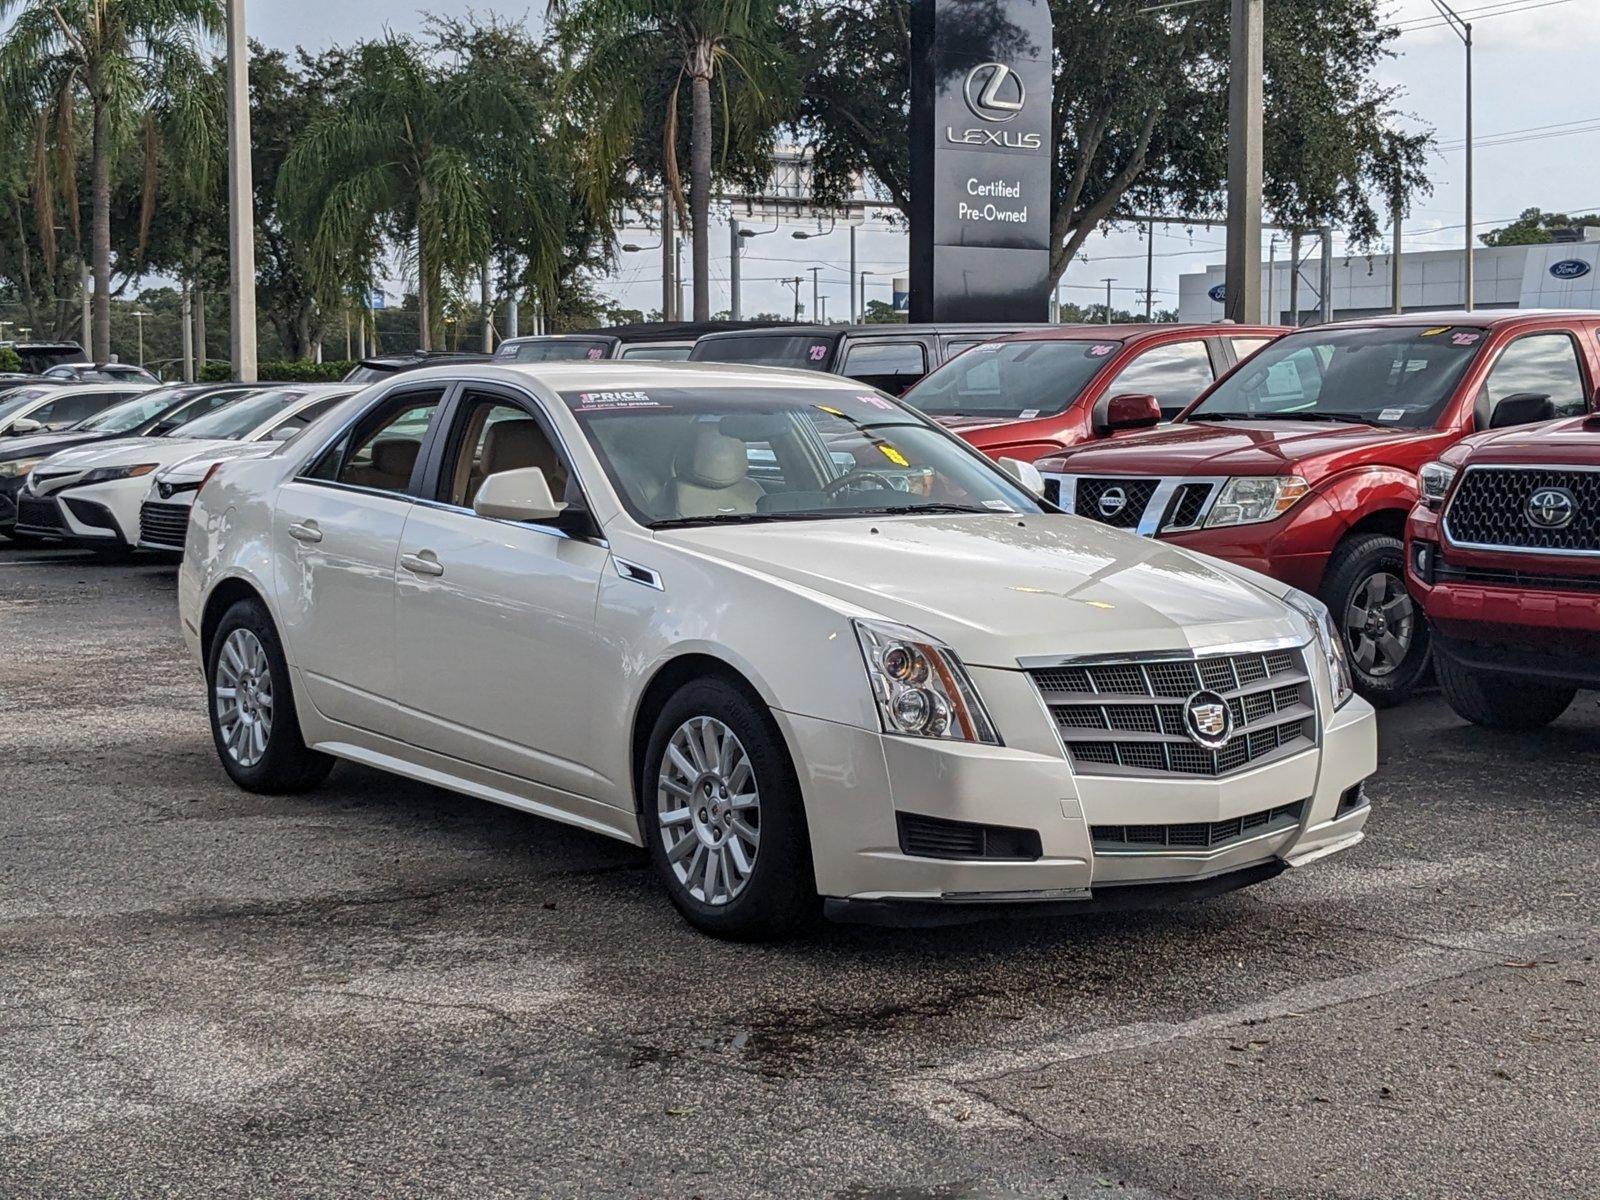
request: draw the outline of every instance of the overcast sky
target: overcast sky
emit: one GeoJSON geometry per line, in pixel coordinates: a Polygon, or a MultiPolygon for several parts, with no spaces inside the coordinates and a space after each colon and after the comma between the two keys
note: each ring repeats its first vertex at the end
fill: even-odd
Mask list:
{"type": "MultiPolygon", "coordinates": [[[[1530,207],[1561,211],[1600,211],[1600,120],[1592,74],[1600,57],[1598,0],[1454,0],[1454,7],[1475,19],[1476,217],[1480,233],[1530,207]],[[1486,12],[1537,5],[1502,16],[1486,12]]],[[[1394,45],[1399,55],[1384,67],[1383,78],[1406,88],[1402,108],[1436,132],[1441,147],[1458,146],[1464,134],[1461,42],[1446,28],[1407,31],[1394,45]]],[[[319,48],[371,36],[386,26],[402,33],[420,28],[422,16],[401,0],[377,24],[371,0],[250,0],[249,32],[269,45],[319,48]]],[[[828,315],[839,316],[848,307],[844,236],[800,242],[779,236],[749,242],[744,261],[744,310],[791,311],[792,292],[775,278],[805,274],[802,299],[810,309],[809,265],[820,265],[828,315]]],[[[1090,261],[1070,268],[1062,297],[1086,304],[1104,297],[1103,277],[1115,275],[1116,303],[1133,308],[1143,285],[1145,243],[1137,233],[1092,238],[1086,249],[1090,261]]],[[[1419,200],[1404,230],[1408,249],[1461,244],[1464,154],[1449,148],[1432,159],[1434,194],[1419,200]]],[[[1222,231],[1169,229],[1155,238],[1157,307],[1176,305],[1177,276],[1222,260],[1222,231]]],[[[627,255],[610,292],[640,308],[659,307],[660,255],[627,255]]],[[[870,297],[888,299],[887,276],[905,267],[905,238],[897,233],[863,234],[858,267],[884,274],[885,284],[868,288],[870,297]]],[[[498,4],[490,0],[434,0],[421,11],[494,13],[538,19],[544,5],[498,4]]],[[[726,232],[713,232],[714,310],[727,305],[726,232]]],[[[1390,18],[1403,25],[1434,13],[1430,0],[1392,0],[1390,18]]]]}

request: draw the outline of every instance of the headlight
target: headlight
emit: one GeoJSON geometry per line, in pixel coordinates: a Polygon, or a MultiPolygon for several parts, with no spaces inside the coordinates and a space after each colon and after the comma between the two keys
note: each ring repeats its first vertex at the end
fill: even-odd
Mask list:
{"type": "Polygon", "coordinates": [[[1283,599],[1311,622],[1320,649],[1326,661],[1332,688],[1335,709],[1340,708],[1353,695],[1353,683],[1344,645],[1328,609],[1320,600],[1298,589],[1292,589],[1283,599]]]}
{"type": "Polygon", "coordinates": [[[892,623],[872,621],[854,622],[884,733],[906,736],[1000,744],[1000,740],[961,662],[952,650],[912,628],[892,623]]]}
{"type": "Polygon", "coordinates": [[[14,478],[25,475],[41,462],[44,461],[43,457],[0,463],[0,478],[14,478]]]}
{"type": "Polygon", "coordinates": [[[76,487],[144,476],[157,469],[160,464],[154,463],[148,463],[130,466],[97,468],[88,472],[74,481],[69,486],[76,487]]]}
{"type": "Polygon", "coordinates": [[[1286,512],[1311,490],[1305,480],[1296,475],[1256,477],[1234,477],[1226,482],[1206,522],[1207,527],[1242,525],[1270,521],[1286,512]]]}
{"type": "Polygon", "coordinates": [[[1457,467],[1442,461],[1432,461],[1425,465],[1419,473],[1420,494],[1423,501],[1431,508],[1438,508],[1443,502],[1458,471],[1457,467]]]}

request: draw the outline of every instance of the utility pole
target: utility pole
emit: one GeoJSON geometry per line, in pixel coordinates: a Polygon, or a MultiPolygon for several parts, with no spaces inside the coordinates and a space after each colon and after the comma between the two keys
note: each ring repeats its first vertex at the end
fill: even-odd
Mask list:
{"type": "Polygon", "coordinates": [[[1443,0],[1431,0],[1434,7],[1462,42],[1465,56],[1465,187],[1464,210],[1465,227],[1464,236],[1464,308],[1470,312],[1475,306],[1475,247],[1473,201],[1474,181],[1473,74],[1473,36],[1471,23],[1464,21],[1460,15],[1443,0]]]}
{"type": "Polygon", "coordinates": [[[681,255],[684,240],[680,234],[674,233],[674,299],[673,320],[678,321],[684,321],[684,300],[683,277],[681,255]]]}
{"type": "Polygon", "coordinates": [[[811,310],[812,322],[817,323],[820,318],[820,309],[819,274],[822,267],[814,266],[807,269],[812,274],[812,282],[813,302],[811,310]]]}
{"type": "Polygon", "coordinates": [[[1153,250],[1154,222],[1150,220],[1147,224],[1147,244],[1145,294],[1145,322],[1150,322],[1153,318],[1153,250]]]}
{"type": "MultiPolygon", "coordinates": [[[[856,279],[857,260],[857,227],[853,222],[849,227],[849,271],[848,280],[856,279]]],[[[847,285],[847,294],[850,304],[850,312],[849,323],[854,324],[858,322],[853,288],[847,285]]]]}
{"type": "Polygon", "coordinates": [[[1112,285],[1115,281],[1115,277],[1107,277],[1102,280],[1106,285],[1106,297],[1104,323],[1108,325],[1112,324],[1112,285]]]}
{"type": "Polygon", "coordinates": [[[491,282],[491,263],[486,259],[482,268],[480,284],[480,302],[482,322],[482,349],[485,354],[492,353],[494,348],[493,335],[494,327],[491,282]]]}
{"type": "Polygon", "coordinates": [[[138,333],[137,337],[138,347],[138,365],[142,368],[145,364],[145,354],[143,330],[143,319],[149,314],[141,309],[136,309],[132,315],[136,318],[138,333]]]}
{"type": "Polygon", "coordinates": [[[1402,243],[1403,193],[1402,186],[1397,180],[1394,191],[1391,210],[1392,224],[1391,275],[1392,311],[1396,314],[1403,314],[1403,274],[1402,243]]]}
{"type": "Polygon", "coordinates": [[[1325,225],[1320,231],[1321,241],[1320,264],[1320,319],[1322,323],[1329,323],[1333,317],[1332,290],[1332,228],[1325,225]]]}
{"type": "Polygon", "coordinates": [[[1300,272],[1302,236],[1301,231],[1297,228],[1291,231],[1290,242],[1290,259],[1291,269],[1289,281],[1289,295],[1290,325],[1294,328],[1300,327],[1300,300],[1299,296],[1301,279],[1300,272]]]}
{"type": "Polygon", "coordinates": [[[801,315],[800,288],[804,281],[803,277],[797,276],[790,279],[782,281],[784,286],[790,286],[794,293],[794,311],[793,315],[794,323],[799,324],[801,315]]]}
{"type": "Polygon", "coordinates": [[[1277,324],[1279,319],[1275,306],[1275,274],[1277,237],[1275,233],[1269,240],[1268,259],[1268,266],[1266,278],[1264,320],[1269,324],[1277,324]]]}
{"type": "Polygon", "coordinates": [[[662,199],[662,215],[661,219],[662,279],[663,284],[662,305],[663,322],[676,320],[674,300],[676,291],[674,280],[674,249],[673,216],[670,196],[664,187],[662,199]]]}
{"type": "Polygon", "coordinates": [[[246,33],[244,0],[227,0],[227,46],[228,202],[230,257],[230,314],[233,377],[244,382],[256,382],[258,374],[257,347],[252,163],[248,76],[249,51],[246,33]]]}
{"type": "Polygon", "coordinates": [[[183,366],[182,375],[184,382],[195,382],[194,342],[191,315],[191,294],[187,281],[180,279],[179,294],[181,349],[183,366]]]}
{"type": "Polygon", "coordinates": [[[1236,323],[1255,324],[1261,320],[1261,216],[1263,189],[1263,0],[1231,0],[1228,162],[1228,210],[1224,314],[1236,323]]]}
{"type": "Polygon", "coordinates": [[[740,224],[737,218],[730,220],[730,318],[735,321],[741,320],[741,288],[740,269],[741,247],[740,224]]]}

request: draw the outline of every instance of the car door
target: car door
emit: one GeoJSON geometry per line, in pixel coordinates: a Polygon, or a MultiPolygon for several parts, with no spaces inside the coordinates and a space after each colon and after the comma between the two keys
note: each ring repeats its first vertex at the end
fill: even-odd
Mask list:
{"type": "Polygon", "coordinates": [[[1488,373],[1477,400],[1479,428],[1488,428],[1496,408],[1507,396],[1533,394],[1548,396],[1554,417],[1580,416],[1588,410],[1592,391],[1585,377],[1585,371],[1576,336],[1567,329],[1546,329],[1522,335],[1506,344],[1488,373]]]}
{"type": "Polygon", "coordinates": [[[409,739],[436,752],[580,797],[597,792],[590,703],[605,692],[590,683],[594,663],[604,658],[596,643],[595,614],[600,578],[610,553],[602,543],[549,526],[490,519],[474,514],[471,501],[485,478],[501,471],[537,466],[545,471],[553,496],[581,505],[582,491],[545,411],[532,397],[514,390],[468,385],[458,400],[424,499],[409,511],[401,541],[396,590],[397,638],[401,699],[407,710],[409,739]]]}
{"type": "Polygon", "coordinates": [[[303,472],[279,489],[272,535],[276,588],[289,662],[300,670],[310,699],[324,716],[359,728],[393,735],[397,723],[394,606],[396,563],[406,516],[415,499],[414,481],[420,478],[423,448],[439,415],[447,388],[436,384],[388,392],[310,459],[303,472]]]}

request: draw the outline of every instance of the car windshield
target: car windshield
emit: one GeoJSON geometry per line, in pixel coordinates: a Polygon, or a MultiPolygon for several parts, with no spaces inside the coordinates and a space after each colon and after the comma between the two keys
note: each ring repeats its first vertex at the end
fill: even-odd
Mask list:
{"type": "Polygon", "coordinates": [[[184,388],[160,388],[119,403],[73,427],[75,431],[110,434],[127,432],[144,425],[184,399],[184,388]]]}
{"type": "Polygon", "coordinates": [[[245,437],[264,423],[305,397],[305,389],[281,389],[267,391],[232,403],[178,427],[165,436],[201,439],[238,440],[245,437]]]}
{"type": "Polygon", "coordinates": [[[1069,407],[1115,355],[1122,343],[1112,340],[1029,340],[985,343],[964,352],[911,388],[902,399],[928,415],[939,417],[980,416],[1001,419],[1027,419],[1060,413],[1069,407]]]}
{"type": "Polygon", "coordinates": [[[827,370],[833,344],[833,338],[818,335],[777,333],[704,338],[697,342],[691,353],[691,359],[697,361],[774,366],[813,370],[827,370]]]}
{"type": "Polygon", "coordinates": [[[586,360],[599,360],[609,357],[611,343],[602,339],[574,338],[563,338],[514,343],[502,357],[517,362],[540,362],[586,360]]]}
{"type": "Polygon", "coordinates": [[[1220,383],[1187,415],[1186,420],[1274,419],[1344,421],[1387,427],[1420,428],[1433,425],[1488,335],[1480,326],[1328,327],[1289,335],[1263,348],[1220,383]]]}
{"type": "Polygon", "coordinates": [[[772,387],[676,388],[563,394],[624,503],[639,522],[656,528],[719,523],[748,523],[926,513],[1039,513],[1042,507],[987,460],[913,412],[877,393],[772,387]]]}

